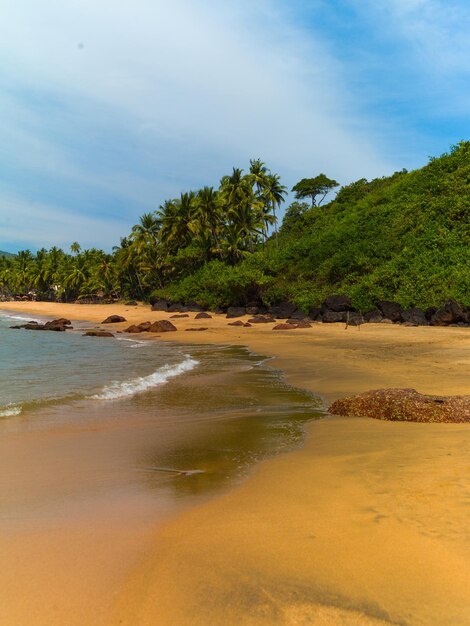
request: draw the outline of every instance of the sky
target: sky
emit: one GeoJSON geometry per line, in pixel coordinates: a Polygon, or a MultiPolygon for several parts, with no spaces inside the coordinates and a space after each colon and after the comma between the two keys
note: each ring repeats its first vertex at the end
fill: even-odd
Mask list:
{"type": "Polygon", "coordinates": [[[252,0],[104,0],[0,0],[0,250],[38,249],[55,245],[68,249],[72,242],[110,250],[141,216],[183,191],[214,185],[235,166],[247,169],[250,158],[261,158],[289,189],[300,179],[323,173],[344,185],[356,179],[389,175],[397,170],[418,168],[460,140],[470,139],[470,4],[465,0],[252,0]]]}

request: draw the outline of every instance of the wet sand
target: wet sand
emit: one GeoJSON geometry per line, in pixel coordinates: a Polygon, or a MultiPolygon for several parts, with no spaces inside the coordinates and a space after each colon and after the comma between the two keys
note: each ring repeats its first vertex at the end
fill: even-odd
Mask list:
{"type": "MultiPolygon", "coordinates": [[[[248,624],[373,624],[470,625],[470,561],[468,524],[470,505],[470,430],[467,425],[391,423],[363,419],[332,418],[310,423],[307,442],[302,449],[262,463],[246,483],[227,494],[187,510],[153,531],[147,525],[141,553],[132,566],[128,561],[117,582],[108,624],[148,625],[248,624]]],[[[196,321],[192,317],[174,321],[181,332],[169,333],[153,340],[249,345],[256,352],[275,356],[274,365],[284,370],[288,382],[320,393],[328,403],[341,396],[379,387],[414,387],[422,393],[451,394],[470,393],[470,333],[468,329],[414,328],[380,325],[344,329],[344,325],[315,325],[310,329],[273,332],[270,324],[248,328],[229,327],[224,317],[196,321]],[[185,327],[208,326],[207,332],[189,333],[185,327]]],[[[163,319],[170,316],[138,307],[2,303],[1,308],[99,322],[111,313],[123,314],[129,322],[163,319]]],[[[117,522],[116,547],[122,547],[126,530],[117,522]]],[[[47,621],[30,620],[30,624],[59,624],[51,613],[47,621]]],[[[21,594],[21,579],[11,582],[11,593],[21,594]]]]}

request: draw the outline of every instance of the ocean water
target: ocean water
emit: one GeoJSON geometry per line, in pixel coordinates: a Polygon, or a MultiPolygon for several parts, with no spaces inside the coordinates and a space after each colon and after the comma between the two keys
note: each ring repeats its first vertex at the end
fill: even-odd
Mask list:
{"type": "Polygon", "coordinates": [[[0,417],[6,418],[49,404],[55,404],[84,399],[113,400],[144,392],[196,367],[199,363],[181,349],[162,343],[157,346],[152,342],[119,336],[114,340],[89,337],[83,337],[83,328],[89,324],[75,324],[75,330],[63,332],[40,332],[9,328],[35,319],[0,311],[0,417]]]}

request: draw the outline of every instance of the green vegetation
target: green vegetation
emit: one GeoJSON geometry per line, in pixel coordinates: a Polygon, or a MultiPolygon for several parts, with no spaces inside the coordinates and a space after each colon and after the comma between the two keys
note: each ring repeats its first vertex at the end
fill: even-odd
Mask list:
{"type": "Polygon", "coordinates": [[[3,257],[12,258],[14,255],[10,253],[3,251],[0,250],[0,257],[3,257]]]}
{"type": "Polygon", "coordinates": [[[288,299],[306,311],[333,293],[349,294],[358,310],[370,309],[378,299],[392,299],[404,306],[432,307],[452,297],[468,307],[470,299],[470,142],[462,142],[447,154],[433,159],[423,168],[409,173],[404,170],[390,176],[369,181],[361,179],[340,189],[334,200],[320,207],[315,205],[315,198],[338,185],[324,175],[300,181],[294,188],[298,199],[287,208],[281,229],[276,228],[276,215],[286,193],[278,175],[271,173],[260,160],[252,160],[248,174],[234,167],[232,174],[223,177],[218,189],[207,187],[164,202],[158,211],[142,215],[140,221],[110,254],[97,250],[81,251],[79,244],[72,244],[70,255],[56,248],[33,255],[26,251],[11,259],[0,258],[0,290],[7,294],[35,291],[39,297],[70,299],[95,297],[144,299],[165,297],[173,301],[194,301],[211,308],[255,302],[269,304],[288,299]],[[310,198],[313,206],[299,200],[310,198]],[[274,235],[267,235],[274,226],[274,235]]]}

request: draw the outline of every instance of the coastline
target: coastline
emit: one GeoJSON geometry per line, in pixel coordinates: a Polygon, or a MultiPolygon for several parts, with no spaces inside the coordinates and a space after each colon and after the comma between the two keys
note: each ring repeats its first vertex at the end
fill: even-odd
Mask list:
{"type": "MultiPolygon", "coordinates": [[[[124,589],[118,593],[115,623],[134,625],[159,624],[385,624],[467,624],[470,606],[467,590],[470,579],[469,537],[466,525],[470,481],[467,474],[470,433],[467,425],[390,423],[358,418],[330,418],[309,424],[304,448],[262,463],[242,486],[181,514],[155,533],[152,553],[134,568],[124,589]]],[[[224,316],[196,321],[191,317],[174,320],[180,332],[162,334],[156,341],[245,345],[255,352],[273,356],[275,367],[284,370],[286,382],[320,394],[328,403],[339,397],[379,387],[416,387],[420,392],[446,395],[468,393],[470,334],[467,329],[426,327],[410,328],[377,324],[344,330],[344,325],[315,325],[310,329],[273,332],[270,324],[249,328],[229,327],[224,316]],[[207,326],[206,332],[188,333],[184,328],[207,326]]],[[[99,322],[112,313],[126,316],[127,323],[107,327],[116,330],[135,322],[169,319],[170,315],[141,307],[114,305],[63,305],[13,302],[1,304],[0,309],[99,322]]]]}

